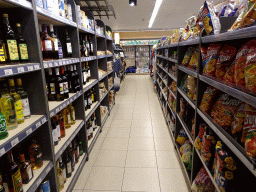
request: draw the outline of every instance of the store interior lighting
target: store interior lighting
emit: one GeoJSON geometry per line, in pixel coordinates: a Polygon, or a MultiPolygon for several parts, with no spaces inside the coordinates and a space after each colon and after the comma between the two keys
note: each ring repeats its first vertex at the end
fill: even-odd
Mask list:
{"type": "Polygon", "coordinates": [[[137,6],[137,0],[129,0],[129,5],[132,6],[137,6]]]}
{"type": "Polygon", "coordinates": [[[161,5],[163,0],[156,0],[155,6],[152,14],[151,17],[149,24],[149,26],[147,27],[151,28],[153,24],[157,14],[161,5]]]}

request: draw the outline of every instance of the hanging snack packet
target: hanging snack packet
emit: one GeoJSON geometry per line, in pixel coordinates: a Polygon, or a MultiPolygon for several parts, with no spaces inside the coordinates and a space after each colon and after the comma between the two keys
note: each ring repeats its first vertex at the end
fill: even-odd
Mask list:
{"type": "Polygon", "coordinates": [[[216,145],[215,161],[214,172],[214,178],[221,192],[222,191],[229,191],[228,188],[232,188],[232,184],[233,183],[229,184],[234,178],[234,172],[237,168],[235,164],[235,163],[234,159],[230,156],[228,154],[224,149],[223,145],[222,145],[221,141],[218,141],[216,145]]]}
{"type": "Polygon", "coordinates": [[[207,55],[205,60],[203,62],[203,72],[206,76],[207,75],[214,77],[215,76],[215,72],[217,60],[220,52],[221,46],[220,44],[210,44],[207,51],[207,55]]]}
{"type": "Polygon", "coordinates": [[[200,47],[201,51],[202,61],[203,63],[206,59],[207,55],[207,48],[202,46],[200,47]]]}
{"type": "Polygon", "coordinates": [[[208,127],[205,123],[201,123],[199,127],[199,131],[198,135],[195,140],[194,145],[196,149],[200,152],[202,148],[202,139],[205,132],[208,127]]]}
{"type": "Polygon", "coordinates": [[[224,76],[227,71],[227,69],[232,59],[235,57],[236,53],[236,48],[232,46],[226,45],[221,49],[221,50],[216,66],[215,78],[216,76],[218,79],[218,80],[222,81],[224,76]]]}
{"type": "Polygon", "coordinates": [[[210,177],[209,176],[207,172],[204,167],[202,167],[196,176],[191,186],[191,192],[214,192],[215,189],[210,177]]]}
{"type": "Polygon", "coordinates": [[[194,47],[189,47],[185,54],[182,62],[181,65],[186,66],[188,66],[189,63],[192,55],[195,49],[194,47]]]}
{"type": "Polygon", "coordinates": [[[208,86],[203,95],[203,97],[200,104],[199,108],[206,113],[209,113],[209,111],[211,108],[213,104],[212,99],[213,101],[213,99],[216,95],[218,91],[219,90],[211,86],[208,86]]]}
{"type": "Polygon", "coordinates": [[[209,165],[213,163],[213,158],[215,149],[216,141],[214,138],[214,135],[211,129],[207,129],[204,134],[202,139],[202,143],[201,156],[207,167],[209,167],[209,165]]]}
{"type": "Polygon", "coordinates": [[[221,27],[219,19],[215,14],[214,5],[206,1],[205,1],[203,9],[203,11],[202,11],[205,16],[203,19],[204,27],[207,34],[208,35],[210,35],[219,34],[220,32],[221,27]]]}
{"type": "Polygon", "coordinates": [[[187,136],[187,135],[184,129],[181,129],[178,136],[177,135],[176,142],[179,143],[181,145],[183,145],[186,140],[188,139],[187,136]]]}
{"type": "Polygon", "coordinates": [[[189,64],[189,68],[196,70],[198,67],[198,61],[199,51],[199,47],[196,47],[196,48],[193,53],[190,60],[189,64]]]}
{"type": "Polygon", "coordinates": [[[171,86],[170,84],[170,89],[174,92],[178,91],[177,90],[177,85],[176,81],[172,81],[171,86]]]}

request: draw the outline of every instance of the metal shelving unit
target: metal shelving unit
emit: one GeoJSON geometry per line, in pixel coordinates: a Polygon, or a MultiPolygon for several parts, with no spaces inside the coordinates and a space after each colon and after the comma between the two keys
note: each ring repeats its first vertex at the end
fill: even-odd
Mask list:
{"type": "MultiPolygon", "coordinates": [[[[79,162],[72,173],[72,177],[68,178],[63,191],[71,192],[85,164],[89,159],[91,151],[110,113],[109,111],[103,119],[101,119],[100,110],[101,105],[108,106],[108,110],[110,111],[109,98],[109,92],[114,89],[108,85],[108,78],[115,76],[111,71],[107,71],[107,61],[113,61],[113,54],[100,56],[97,56],[97,50],[105,51],[108,50],[113,53],[112,38],[106,35],[95,34],[95,30],[90,30],[77,25],[77,16],[75,10],[76,3],[72,0],[67,1],[71,5],[73,13],[73,22],[67,19],[42,8],[36,6],[35,0],[28,1],[4,0],[0,2],[3,13],[8,13],[12,26],[14,21],[21,23],[23,38],[27,41],[29,57],[29,63],[0,66],[0,78],[7,78],[19,76],[23,79],[23,87],[28,94],[30,105],[31,117],[15,129],[8,132],[10,136],[0,141],[0,158],[3,158],[8,151],[12,149],[17,145],[26,146],[30,144],[32,138],[36,138],[37,142],[42,148],[44,163],[43,167],[34,171],[34,177],[29,183],[23,186],[24,192],[34,192],[46,177],[50,180],[51,192],[58,192],[57,172],[55,164],[57,160],[75,137],[79,134],[82,139],[84,154],[80,157],[79,162]],[[46,85],[45,69],[50,68],[59,67],[65,65],[76,65],[79,76],[79,81],[82,82],[82,67],[81,63],[88,61],[91,71],[91,80],[84,85],[80,84],[81,90],[74,94],[70,94],[69,98],[62,101],[48,101],[46,85]],[[41,42],[39,32],[39,24],[53,24],[58,30],[59,38],[64,46],[65,29],[68,30],[72,46],[72,58],[66,58],[58,60],[48,61],[43,61],[41,42]],[[55,147],[53,144],[52,127],[50,119],[64,108],[71,103],[75,107],[76,123],[66,130],[66,135],[55,147]],[[80,57],[79,38],[80,34],[86,34],[91,36],[94,47],[94,55],[89,57],[80,57]],[[93,137],[88,143],[86,129],[86,123],[95,111],[98,125],[98,128],[93,137]],[[94,86],[96,93],[96,101],[92,106],[90,110],[85,111],[84,97],[84,93],[94,86]],[[99,81],[104,81],[107,91],[103,98],[99,98],[99,81]],[[107,72],[105,76],[101,78],[98,77],[98,68],[107,72]],[[14,12],[20,15],[15,17],[14,12]]],[[[97,21],[97,24],[104,28],[104,32],[112,29],[99,20],[95,20],[91,12],[85,11],[89,18],[97,21]]]]}

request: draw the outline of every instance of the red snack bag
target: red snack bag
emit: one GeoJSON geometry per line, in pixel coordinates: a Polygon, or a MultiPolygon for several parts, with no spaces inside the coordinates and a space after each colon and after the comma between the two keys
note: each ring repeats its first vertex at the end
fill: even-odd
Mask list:
{"type": "Polygon", "coordinates": [[[201,50],[202,62],[204,62],[206,58],[207,54],[207,48],[202,46],[200,48],[201,50]]]}
{"type": "Polygon", "coordinates": [[[211,86],[209,86],[205,91],[199,107],[201,110],[207,113],[208,113],[212,105],[212,101],[216,94],[217,94],[218,90],[215,88],[211,86]]]}
{"type": "Polygon", "coordinates": [[[217,60],[218,59],[221,47],[221,45],[219,44],[210,44],[207,50],[207,54],[206,58],[203,62],[203,73],[210,76],[214,77],[215,75],[216,66],[217,60]]]}
{"type": "Polygon", "coordinates": [[[253,44],[250,44],[250,48],[247,56],[247,60],[245,66],[244,73],[245,77],[245,81],[246,89],[250,90],[252,93],[256,94],[256,39],[255,41],[254,39],[253,44]]]}
{"type": "Polygon", "coordinates": [[[238,110],[234,117],[233,121],[231,125],[231,133],[233,138],[238,142],[242,135],[242,132],[244,128],[244,124],[245,114],[246,105],[243,101],[240,106],[238,110]]]}
{"type": "Polygon", "coordinates": [[[221,49],[221,51],[216,65],[216,69],[215,76],[221,81],[222,81],[224,76],[227,71],[228,65],[229,67],[230,62],[235,56],[236,52],[236,48],[232,46],[226,45],[221,49]]]}
{"type": "Polygon", "coordinates": [[[209,176],[207,172],[204,167],[202,167],[196,176],[191,186],[191,191],[194,192],[214,192],[214,188],[215,189],[210,177],[209,176]]]}
{"type": "Polygon", "coordinates": [[[224,82],[225,83],[229,85],[235,85],[234,72],[235,74],[235,61],[233,61],[229,67],[229,68],[225,75],[224,76],[223,80],[224,82]]]}
{"type": "Polygon", "coordinates": [[[226,99],[228,96],[228,94],[222,93],[214,104],[211,111],[211,117],[215,118],[219,112],[221,108],[222,104],[226,99]]]}

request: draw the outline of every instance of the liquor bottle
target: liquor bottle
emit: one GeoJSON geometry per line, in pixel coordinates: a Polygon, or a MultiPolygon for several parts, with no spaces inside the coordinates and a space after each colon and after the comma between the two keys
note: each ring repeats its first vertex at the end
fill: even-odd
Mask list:
{"type": "Polygon", "coordinates": [[[18,35],[17,42],[19,50],[20,63],[21,62],[28,62],[29,59],[27,47],[27,43],[26,42],[22,36],[21,26],[20,23],[16,23],[17,31],[18,35]]]}
{"type": "Polygon", "coordinates": [[[62,158],[60,155],[59,162],[59,166],[63,171],[63,182],[66,183],[66,168],[63,162],[62,163],[62,158]]]}
{"type": "Polygon", "coordinates": [[[29,182],[33,177],[33,172],[32,167],[30,161],[26,161],[25,158],[24,154],[23,153],[19,155],[20,161],[19,167],[20,169],[22,179],[22,183],[24,184],[28,184],[29,182]]]}
{"type": "Polygon", "coordinates": [[[6,191],[3,184],[3,178],[1,172],[0,173],[0,192],[5,192],[6,191]]]}
{"type": "Polygon", "coordinates": [[[96,129],[95,120],[94,119],[94,115],[92,115],[91,118],[92,127],[93,131],[96,129]]]}
{"type": "Polygon", "coordinates": [[[2,33],[2,29],[0,26],[0,65],[6,64],[6,58],[7,60],[6,56],[7,58],[5,44],[4,43],[2,33]]]}
{"type": "Polygon", "coordinates": [[[91,96],[90,91],[87,91],[87,109],[90,109],[91,107],[91,96]]]}
{"type": "Polygon", "coordinates": [[[75,110],[73,106],[71,105],[73,104],[69,104],[68,109],[70,111],[71,121],[71,125],[74,125],[76,120],[75,119],[75,110]]]}
{"type": "Polygon", "coordinates": [[[97,121],[95,111],[93,115],[94,117],[94,126],[93,131],[95,131],[97,127],[97,121]]]}
{"type": "Polygon", "coordinates": [[[85,93],[84,96],[85,110],[86,112],[88,108],[87,107],[88,104],[87,99],[88,101],[87,97],[87,93],[85,93]]]}
{"type": "Polygon", "coordinates": [[[7,163],[5,167],[2,169],[5,169],[4,173],[5,175],[5,179],[8,185],[9,191],[10,192],[23,192],[23,188],[22,181],[21,173],[19,167],[16,163],[13,158],[12,151],[8,151],[7,154],[7,163]]]}
{"type": "Polygon", "coordinates": [[[65,129],[67,129],[71,127],[71,119],[70,112],[67,108],[66,106],[61,112],[62,116],[64,120],[64,125],[65,129]]]}
{"type": "Polygon", "coordinates": [[[53,59],[59,59],[58,46],[58,40],[54,32],[53,25],[51,24],[48,26],[50,27],[50,31],[49,35],[53,44],[53,59]]]}
{"type": "Polygon", "coordinates": [[[66,30],[66,41],[67,53],[67,57],[72,57],[72,51],[71,40],[68,35],[68,30],[66,30]]]}
{"type": "Polygon", "coordinates": [[[7,54],[8,61],[11,63],[15,63],[19,62],[19,56],[17,43],[15,35],[13,30],[11,26],[10,25],[9,21],[8,14],[3,14],[3,23],[5,39],[6,42],[5,43],[7,54]]]}
{"type": "Polygon", "coordinates": [[[79,161],[79,148],[77,142],[76,137],[75,137],[72,142],[73,142],[73,149],[75,157],[75,163],[76,165],[79,161]]]}
{"type": "Polygon", "coordinates": [[[37,144],[35,139],[32,139],[32,143],[30,147],[29,148],[30,159],[32,166],[33,169],[35,170],[41,168],[43,165],[42,153],[40,145],[37,144]]]}
{"type": "Polygon", "coordinates": [[[64,153],[63,158],[64,156],[64,161],[66,169],[66,178],[70,178],[72,175],[72,163],[71,159],[69,155],[68,148],[64,151],[64,153]]]}
{"type": "Polygon", "coordinates": [[[57,166],[56,164],[57,169],[57,173],[58,185],[59,191],[63,190],[64,186],[63,171],[59,166],[59,161],[56,162],[57,166]]]}
{"type": "Polygon", "coordinates": [[[90,55],[93,56],[94,55],[94,51],[93,44],[90,34],[89,36],[89,40],[90,50],[90,55]]]}
{"type": "Polygon", "coordinates": [[[65,16],[68,20],[68,9],[67,5],[67,3],[68,5],[67,0],[64,0],[64,8],[65,12],[65,16]]]}
{"type": "Polygon", "coordinates": [[[86,50],[86,56],[89,57],[90,55],[90,45],[86,34],[86,40],[85,40],[87,52],[86,50]]]}
{"type": "Polygon", "coordinates": [[[70,143],[68,149],[69,147],[69,151],[71,156],[71,161],[72,165],[71,163],[72,171],[73,173],[75,166],[75,153],[72,146],[72,142],[70,143]]]}
{"type": "Polygon", "coordinates": [[[61,134],[60,127],[60,123],[59,123],[57,115],[54,117],[55,124],[56,122],[56,127],[57,131],[58,141],[62,140],[61,139],[61,134]]]}
{"type": "Polygon", "coordinates": [[[82,156],[83,154],[83,150],[82,141],[79,141],[79,155],[82,156]]]}
{"type": "Polygon", "coordinates": [[[65,72],[64,67],[60,67],[60,71],[61,77],[63,81],[63,85],[64,97],[65,99],[69,98],[69,93],[68,84],[68,80],[65,74],[65,72]]]}
{"type": "Polygon", "coordinates": [[[7,125],[5,116],[4,115],[1,111],[2,111],[1,106],[0,107],[0,140],[5,139],[7,137],[8,137],[7,125]]]}
{"type": "Polygon", "coordinates": [[[85,63],[83,63],[82,72],[83,76],[82,74],[83,80],[83,85],[86,85],[86,81],[87,77],[86,78],[87,75],[85,67],[85,63]]]}
{"type": "Polygon", "coordinates": [[[59,67],[56,67],[55,70],[55,78],[56,82],[55,80],[56,95],[56,101],[63,101],[64,99],[64,94],[63,81],[60,75],[59,71],[59,67]]]}
{"type": "Polygon", "coordinates": [[[24,91],[22,84],[22,82],[21,78],[17,78],[19,79],[16,79],[17,88],[17,92],[20,96],[21,97],[23,112],[25,120],[26,119],[30,118],[31,115],[29,102],[28,98],[28,94],[24,91]]]}
{"type": "Polygon", "coordinates": [[[95,101],[94,88],[94,87],[90,89],[91,93],[91,98],[93,104],[95,101]]]}
{"type": "Polygon", "coordinates": [[[51,121],[52,127],[52,132],[53,142],[54,146],[58,145],[58,135],[56,125],[56,123],[52,117],[51,121]]]}
{"type": "Polygon", "coordinates": [[[56,81],[54,76],[52,72],[52,68],[49,68],[48,71],[49,77],[48,81],[49,93],[48,97],[49,101],[55,101],[56,99],[56,87],[55,83],[56,81]]]}
{"type": "Polygon", "coordinates": [[[1,107],[1,111],[5,117],[7,126],[7,130],[11,130],[16,128],[18,127],[18,123],[17,121],[15,107],[13,98],[10,95],[8,89],[7,81],[4,79],[0,79],[1,93],[0,103],[1,107]]]}
{"type": "Polygon", "coordinates": [[[71,79],[70,76],[70,66],[68,66],[64,65],[64,70],[65,72],[64,73],[67,79],[68,83],[68,90],[70,94],[71,79]]]}
{"type": "Polygon", "coordinates": [[[64,120],[60,112],[59,114],[58,112],[57,116],[56,116],[60,126],[60,132],[61,138],[64,138],[65,136],[65,131],[64,120]]]}
{"type": "Polygon", "coordinates": [[[70,77],[69,92],[72,93],[76,93],[77,90],[76,89],[77,85],[75,84],[77,84],[76,79],[76,75],[73,69],[73,65],[70,65],[70,72],[69,79],[70,77]]]}
{"type": "Polygon", "coordinates": [[[76,64],[74,64],[74,70],[76,82],[76,91],[80,91],[81,89],[80,85],[79,76],[76,68],[76,64]]]}
{"type": "Polygon", "coordinates": [[[83,38],[83,36],[81,33],[80,38],[80,51],[81,57],[85,57],[86,55],[85,56],[86,49],[85,42],[83,38]]]}
{"type": "Polygon", "coordinates": [[[15,89],[14,79],[10,79],[8,80],[9,82],[10,94],[13,98],[15,106],[15,108],[18,124],[22,124],[24,121],[24,116],[23,111],[21,98],[19,94],[15,92],[17,91],[15,89]]]}
{"type": "Polygon", "coordinates": [[[90,122],[90,135],[92,139],[93,137],[93,128],[92,119],[90,117],[88,121],[90,122]]]}
{"type": "Polygon", "coordinates": [[[51,39],[51,38],[48,34],[47,30],[47,26],[45,25],[43,25],[43,33],[41,39],[43,51],[43,59],[46,60],[52,60],[53,58],[53,51],[54,47],[52,42],[51,39]]]}
{"type": "Polygon", "coordinates": [[[88,60],[86,63],[87,77],[86,81],[89,82],[91,78],[90,75],[91,77],[90,72],[90,68],[88,64],[88,60]]]}
{"type": "Polygon", "coordinates": [[[91,138],[90,127],[90,122],[89,119],[86,123],[86,127],[88,142],[91,138]]]}
{"type": "Polygon", "coordinates": [[[58,42],[58,59],[62,59],[63,57],[63,51],[61,42],[58,36],[57,29],[56,27],[55,30],[56,38],[58,42]]]}

